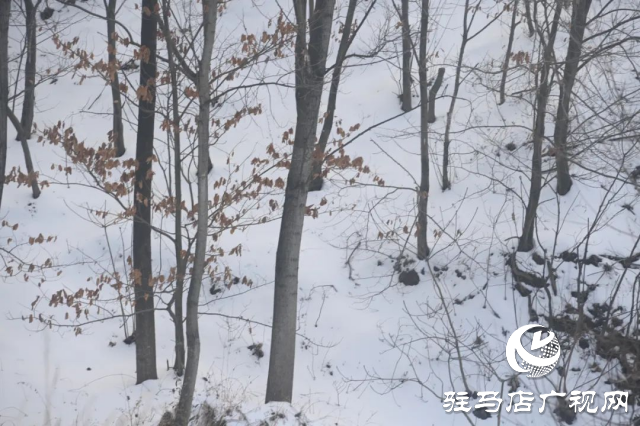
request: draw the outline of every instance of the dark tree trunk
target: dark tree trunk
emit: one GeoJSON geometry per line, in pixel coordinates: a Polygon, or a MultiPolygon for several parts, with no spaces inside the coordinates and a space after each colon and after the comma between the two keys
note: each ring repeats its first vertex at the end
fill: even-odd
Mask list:
{"type": "Polygon", "coordinates": [[[273,321],[266,402],[277,401],[291,402],[293,390],[293,381],[296,339],[297,301],[299,260],[303,226],[309,183],[311,176],[314,146],[323,87],[327,54],[330,38],[335,0],[317,0],[309,21],[309,42],[307,47],[306,26],[306,9],[307,5],[305,0],[294,0],[297,29],[295,48],[295,89],[297,116],[294,145],[287,181],[276,259],[273,321]]]}
{"type": "Polygon", "coordinates": [[[27,141],[26,132],[22,127],[18,118],[7,106],[7,112],[12,123],[17,133],[17,137],[21,144],[21,145],[25,159],[25,163],[32,191],[33,198],[36,199],[40,196],[41,192],[38,184],[37,175],[34,169],[29,146],[27,141]]]}
{"type": "Polygon", "coordinates": [[[525,8],[525,18],[526,20],[529,33],[529,37],[533,37],[535,33],[535,28],[533,22],[533,18],[531,8],[531,2],[537,0],[524,0],[525,8]]]}
{"type": "Polygon", "coordinates": [[[108,0],[108,4],[106,9],[107,15],[108,54],[110,83],[112,95],[113,111],[113,121],[111,138],[116,151],[116,157],[120,157],[125,154],[125,149],[123,133],[122,108],[118,71],[119,67],[117,60],[117,41],[115,36],[116,30],[116,12],[117,0],[108,0]]]}
{"type": "Polygon", "coordinates": [[[440,67],[438,71],[437,75],[429,90],[429,96],[428,119],[428,123],[432,124],[436,122],[435,105],[437,93],[439,90],[442,84],[445,71],[445,67],[440,67]]]}
{"type": "Polygon", "coordinates": [[[536,112],[533,133],[533,146],[531,180],[528,203],[525,215],[522,234],[519,240],[518,251],[525,252],[534,249],[534,233],[541,190],[542,176],[541,166],[542,162],[542,145],[545,134],[545,117],[551,82],[549,76],[552,65],[554,44],[561,12],[560,2],[556,0],[554,15],[546,45],[544,45],[544,34],[540,30],[540,39],[544,46],[543,55],[536,98],[536,112]]]}
{"type": "MultiPolygon", "coordinates": [[[[469,29],[473,22],[473,17],[469,23],[469,0],[465,0],[465,8],[463,16],[463,27],[462,38],[456,68],[453,92],[446,118],[445,131],[443,145],[443,171],[442,190],[445,191],[452,188],[449,174],[449,154],[451,139],[450,134],[455,106],[458,96],[461,83],[461,73],[464,55],[469,38],[469,29]]],[[[435,112],[433,116],[435,122],[435,112]]]]}
{"type": "Polygon", "coordinates": [[[205,266],[205,255],[208,247],[207,243],[208,227],[208,209],[209,203],[208,194],[210,105],[211,107],[209,80],[211,73],[211,60],[216,27],[217,9],[217,0],[203,0],[202,4],[203,16],[203,51],[199,66],[197,82],[199,109],[197,126],[198,142],[198,163],[197,170],[198,182],[197,231],[196,236],[195,257],[187,299],[186,331],[187,337],[187,359],[182,389],[176,413],[175,426],[188,426],[197,377],[200,351],[198,316],[199,300],[205,266]]]}
{"type": "Polygon", "coordinates": [[[402,34],[402,109],[405,113],[412,109],[411,86],[411,70],[412,54],[410,28],[409,17],[409,0],[402,0],[401,12],[402,34]]]}
{"type": "Polygon", "coordinates": [[[422,260],[428,258],[430,251],[427,242],[427,210],[429,191],[429,175],[430,171],[429,162],[428,132],[429,130],[429,102],[427,74],[427,52],[429,9],[429,0],[422,0],[421,7],[421,22],[419,48],[419,80],[421,104],[420,105],[420,146],[421,176],[418,197],[417,238],[417,257],[422,260]]]}
{"type": "Polygon", "coordinates": [[[11,0],[0,0],[0,209],[1,209],[6,170],[8,127],[7,125],[8,111],[8,40],[9,22],[11,7],[11,0]]]}
{"type": "Polygon", "coordinates": [[[571,23],[570,36],[566,58],[559,102],[556,115],[556,122],[554,134],[554,145],[556,149],[557,179],[557,192],[561,195],[567,194],[572,187],[572,180],[569,171],[569,164],[567,156],[567,144],[569,121],[569,112],[571,105],[572,92],[578,70],[582,50],[582,46],[587,18],[592,0],[574,0],[571,23]]]}
{"type": "Polygon", "coordinates": [[[334,66],[330,88],[328,104],[321,132],[314,156],[311,182],[309,186],[309,191],[318,191],[322,189],[323,181],[322,167],[324,160],[324,155],[333,125],[337,98],[343,62],[350,44],[351,29],[356,7],[358,0],[350,0],[335,65],[334,66]]]}
{"type": "Polygon", "coordinates": [[[152,166],[155,123],[156,32],[157,28],[156,20],[153,16],[157,2],[153,0],[142,0],[141,36],[141,49],[148,49],[148,59],[140,62],[140,86],[142,95],[139,100],[138,127],[136,149],[137,170],[135,175],[134,198],[136,212],[133,227],[133,265],[135,276],[136,350],[137,384],[157,378],[155,332],[154,297],[151,251],[152,166]]]}
{"type": "Polygon", "coordinates": [[[24,0],[26,17],[26,52],[25,73],[24,94],[21,120],[20,122],[26,139],[30,139],[34,120],[35,98],[37,39],[36,35],[37,25],[36,19],[37,15],[37,8],[39,1],[35,4],[30,0],[24,0]]]}
{"type": "Polygon", "coordinates": [[[500,96],[499,105],[505,104],[506,98],[506,83],[512,50],[515,32],[515,30],[518,24],[517,19],[518,5],[519,1],[515,0],[512,6],[512,13],[510,29],[508,43],[505,58],[503,65],[502,72],[500,87],[500,96]]]}

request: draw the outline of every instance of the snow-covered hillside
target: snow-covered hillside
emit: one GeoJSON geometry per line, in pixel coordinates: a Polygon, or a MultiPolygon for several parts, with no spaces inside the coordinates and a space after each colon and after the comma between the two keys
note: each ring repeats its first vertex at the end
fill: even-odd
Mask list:
{"type": "MultiPolygon", "coordinates": [[[[262,426],[321,425],[357,426],[635,424],[638,399],[640,224],[637,214],[640,141],[639,7],[634,0],[593,1],[583,50],[596,58],[581,66],[571,112],[572,188],[566,196],[555,193],[556,163],[552,154],[542,156],[542,186],[533,251],[516,252],[529,196],[541,47],[538,34],[528,35],[524,15],[519,13],[503,105],[498,94],[514,5],[524,10],[523,2],[466,1],[475,12],[472,22],[464,21],[465,2],[431,1],[428,59],[430,80],[444,66],[444,79],[435,104],[436,121],[429,126],[430,188],[428,195],[428,260],[418,260],[415,233],[420,180],[420,119],[417,63],[414,58],[413,110],[403,114],[400,105],[401,54],[399,20],[393,1],[359,1],[355,18],[363,24],[351,47],[342,76],[329,150],[340,148],[357,165],[331,167],[322,190],[309,194],[300,255],[294,394],[292,403],[264,403],[269,365],[275,265],[282,210],[287,169],[274,164],[291,154],[296,115],[293,42],[279,56],[271,52],[212,91],[226,94],[212,108],[212,128],[218,130],[210,148],[209,200],[221,199],[259,174],[277,183],[251,187],[256,193],[229,204],[218,213],[236,221],[224,230],[217,219],[210,221],[212,262],[204,280],[199,309],[201,352],[192,415],[192,425],[262,426]],[[562,356],[554,371],[538,380],[515,373],[506,360],[505,347],[510,334],[530,321],[551,328],[559,338],[562,356]],[[500,413],[446,411],[442,401],[449,392],[497,391],[504,401],[500,413]],[[552,392],[596,391],[597,413],[577,412],[555,397],[541,414],[539,394],[552,392]],[[450,190],[441,191],[443,150],[448,111],[455,95],[450,136],[450,190]],[[509,392],[531,391],[537,396],[530,413],[507,412],[509,392]],[[605,391],[629,391],[628,410],[601,411],[605,391]],[[471,34],[460,67],[459,90],[453,94],[464,24],[471,34]],[[237,110],[253,109],[234,122],[237,110]]],[[[34,200],[27,185],[9,181],[5,186],[0,213],[0,425],[156,426],[178,401],[183,380],[174,373],[174,323],[167,309],[175,284],[174,212],[159,203],[173,191],[170,88],[166,81],[158,84],[154,180],[152,255],[156,289],[156,336],[158,379],[136,384],[135,342],[125,342],[134,328],[131,281],[132,219],[123,213],[133,205],[133,191],[118,197],[99,187],[92,171],[52,140],[53,128],[94,149],[106,142],[112,127],[110,89],[102,71],[82,66],[77,49],[91,53],[90,64],[108,58],[103,2],[51,3],[56,12],[49,21],[38,20],[38,78],[34,135],[28,142],[43,194],[34,200]],[[54,34],[61,43],[74,41],[69,52],[54,43],[54,34]]],[[[290,2],[232,0],[220,8],[212,64],[216,73],[250,34],[271,34],[277,25],[295,20],[290,2]]],[[[128,89],[123,98],[125,152],[105,180],[118,182],[136,153],[138,68],[117,72],[128,89]]],[[[572,3],[567,1],[560,18],[543,150],[552,151],[563,61],[569,40],[572,3]]],[[[20,111],[24,24],[19,1],[13,1],[9,43],[10,108],[20,111]]],[[[183,131],[183,195],[188,211],[196,204],[196,133],[183,131]]],[[[139,38],[140,8],[136,1],[125,0],[117,12],[119,37],[139,38]]],[[[189,80],[180,80],[184,129],[196,127],[197,99],[188,96],[189,80]]],[[[335,61],[348,1],[337,1],[328,63],[335,61]]],[[[24,164],[23,152],[9,123],[7,173],[24,164]]],[[[534,1],[543,33],[554,2],[534,1]]],[[[184,23],[195,22],[188,12],[197,2],[173,0],[184,23]]],[[[194,241],[193,210],[182,214],[186,241],[194,241]]],[[[412,32],[418,42],[420,2],[410,2],[412,32]]],[[[123,64],[135,57],[136,45],[118,45],[118,60],[123,64]]],[[[158,40],[160,82],[166,74],[166,43],[158,40]]],[[[326,110],[330,77],[328,73],[320,116],[326,110]]]]}

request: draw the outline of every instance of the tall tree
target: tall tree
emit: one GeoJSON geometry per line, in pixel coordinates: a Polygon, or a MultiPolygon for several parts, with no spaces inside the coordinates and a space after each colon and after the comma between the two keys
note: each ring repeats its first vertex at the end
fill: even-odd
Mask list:
{"type": "Polygon", "coordinates": [[[343,64],[349,47],[353,39],[352,34],[352,24],[358,0],[349,0],[348,8],[337,55],[336,61],[334,65],[329,94],[328,104],[318,144],[317,144],[313,162],[312,179],[309,187],[309,191],[317,191],[322,189],[323,183],[322,165],[327,144],[333,125],[336,107],[337,98],[343,64]]]}
{"type": "Polygon", "coordinates": [[[151,251],[151,236],[152,168],[155,122],[155,95],[157,24],[154,16],[157,6],[157,0],[142,0],[140,55],[141,60],[140,71],[140,86],[138,90],[139,103],[136,153],[137,167],[135,175],[134,197],[135,213],[133,227],[133,257],[136,324],[136,363],[138,384],[151,379],[157,379],[155,332],[154,297],[151,251]]]}
{"type": "Polygon", "coordinates": [[[198,148],[197,182],[198,188],[197,222],[195,256],[187,299],[186,331],[187,343],[187,359],[182,389],[176,413],[175,426],[187,426],[190,415],[197,375],[200,351],[200,343],[198,321],[198,307],[205,265],[205,254],[207,250],[208,220],[208,193],[210,114],[211,101],[209,83],[213,45],[215,37],[217,12],[217,0],[204,0],[202,4],[203,16],[203,30],[204,36],[202,56],[200,60],[197,78],[197,85],[199,108],[197,124],[198,148]]]}
{"type": "Polygon", "coordinates": [[[116,12],[117,8],[117,0],[104,0],[104,4],[106,9],[106,15],[108,43],[108,66],[113,108],[112,117],[113,122],[111,138],[116,150],[116,157],[121,157],[125,152],[122,116],[122,108],[118,70],[119,66],[117,60],[116,12]]]}
{"type": "Polygon", "coordinates": [[[8,40],[9,22],[12,0],[0,0],[0,207],[1,209],[6,169],[8,127],[7,125],[8,111],[8,40]]]}
{"type": "Polygon", "coordinates": [[[32,0],[24,0],[25,10],[26,29],[25,42],[26,57],[25,66],[24,95],[23,100],[21,121],[20,122],[26,139],[30,139],[33,125],[35,105],[36,66],[37,50],[37,9],[42,0],[39,0],[34,4],[32,0]]]}
{"type": "Polygon", "coordinates": [[[167,43],[167,61],[171,82],[171,107],[174,165],[174,184],[175,188],[174,199],[175,220],[174,225],[175,238],[174,243],[176,262],[176,287],[174,292],[173,303],[174,310],[172,316],[174,324],[175,346],[175,353],[174,370],[177,376],[183,376],[185,364],[185,340],[183,318],[183,302],[184,282],[186,270],[186,260],[183,250],[182,217],[182,165],[180,117],[178,82],[178,67],[175,61],[171,40],[171,33],[169,29],[170,7],[170,1],[166,0],[162,2],[163,17],[164,21],[160,20],[164,39],[167,43]]]}
{"type": "Polygon", "coordinates": [[[411,67],[412,57],[411,38],[409,16],[409,0],[402,0],[401,11],[402,37],[402,109],[405,113],[412,109],[411,90],[411,67]]]}
{"type": "Polygon", "coordinates": [[[554,134],[554,146],[556,150],[557,178],[557,192],[561,195],[567,194],[572,187],[572,180],[569,171],[569,164],[567,156],[567,143],[569,123],[569,112],[574,84],[578,71],[587,19],[592,0],[573,0],[573,6],[571,22],[570,35],[565,62],[562,84],[560,90],[559,103],[556,114],[556,122],[554,134]]]}
{"type": "Polygon", "coordinates": [[[285,197],[276,257],[273,323],[266,397],[266,401],[291,401],[293,390],[297,305],[299,256],[309,183],[311,173],[319,110],[324,82],[327,54],[330,39],[335,0],[317,0],[309,18],[309,40],[307,44],[307,0],[293,0],[296,21],[295,60],[295,93],[297,117],[292,155],[285,192],[285,197]]]}
{"type": "Polygon", "coordinates": [[[442,187],[443,191],[451,188],[451,183],[449,173],[449,153],[451,141],[451,131],[453,115],[461,84],[461,75],[464,56],[467,44],[469,40],[469,31],[475,18],[475,14],[480,9],[477,7],[470,8],[469,1],[465,0],[463,19],[462,38],[455,73],[453,92],[446,118],[445,132],[443,146],[443,158],[442,187]],[[470,9],[474,10],[470,20],[469,17],[470,9]]]}
{"type": "Polygon", "coordinates": [[[554,13],[546,43],[544,31],[539,27],[538,31],[542,50],[542,62],[539,67],[538,83],[535,106],[535,119],[533,133],[533,151],[532,158],[531,179],[528,202],[524,221],[522,234],[519,240],[518,251],[525,252],[534,248],[534,232],[542,183],[542,145],[545,135],[545,121],[548,101],[551,85],[550,73],[554,56],[554,45],[561,13],[561,0],[556,0],[554,13]]]}
{"type": "Polygon", "coordinates": [[[417,226],[417,257],[420,259],[426,259],[429,255],[429,248],[427,242],[427,208],[429,192],[429,175],[430,171],[429,158],[428,136],[429,126],[429,98],[427,74],[427,54],[428,32],[429,8],[429,0],[422,0],[421,5],[421,23],[419,45],[419,58],[418,62],[420,97],[421,101],[420,106],[420,152],[421,174],[420,185],[417,198],[418,209],[417,226]]]}

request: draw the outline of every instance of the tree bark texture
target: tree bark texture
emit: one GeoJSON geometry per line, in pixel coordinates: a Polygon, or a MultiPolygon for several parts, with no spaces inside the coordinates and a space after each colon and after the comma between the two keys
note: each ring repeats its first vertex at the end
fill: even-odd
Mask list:
{"type": "Polygon", "coordinates": [[[533,146],[531,179],[528,202],[525,215],[522,234],[519,240],[518,251],[525,252],[532,250],[534,246],[534,233],[542,181],[542,145],[545,134],[545,123],[547,104],[551,85],[550,74],[553,58],[554,43],[557,32],[561,11],[560,3],[556,0],[554,15],[546,44],[544,44],[544,34],[540,30],[540,38],[544,48],[542,62],[540,69],[538,86],[536,98],[535,122],[533,132],[533,146]]]}
{"type": "Polygon", "coordinates": [[[409,15],[409,0],[402,0],[401,11],[402,35],[402,109],[405,113],[412,109],[411,70],[412,54],[409,15]]]}
{"type": "Polygon", "coordinates": [[[151,252],[151,224],[152,180],[153,176],[152,165],[155,125],[155,101],[156,51],[157,39],[156,39],[157,23],[153,15],[156,11],[157,0],[142,0],[141,36],[141,50],[144,50],[140,66],[140,94],[138,116],[138,128],[136,146],[137,167],[135,177],[134,195],[135,213],[133,227],[133,265],[135,277],[134,284],[136,324],[136,354],[137,384],[157,378],[155,332],[154,295],[151,252]]]}
{"type": "Polygon", "coordinates": [[[38,1],[35,5],[32,0],[24,0],[26,25],[26,53],[25,70],[24,93],[22,109],[22,114],[20,123],[26,139],[30,139],[34,120],[35,100],[36,61],[37,55],[37,24],[36,20],[37,14],[37,7],[41,1],[38,1]]]}
{"type": "Polygon", "coordinates": [[[582,46],[588,14],[591,4],[591,0],[574,0],[571,23],[569,44],[566,56],[559,103],[556,114],[556,122],[554,134],[554,146],[556,150],[557,178],[557,193],[565,196],[570,190],[573,184],[569,171],[569,166],[567,150],[567,144],[569,124],[569,112],[571,105],[572,93],[578,70],[582,50],[582,46]]]}
{"type": "Polygon", "coordinates": [[[428,31],[429,7],[429,0],[422,0],[421,5],[421,22],[419,48],[419,80],[421,104],[420,105],[420,153],[421,173],[420,186],[417,198],[418,207],[417,228],[417,255],[418,259],[423,260],[429,256],[430,252],[427,242],[427,210],[429,191],[429,175],[430,171],[429,162],[428,132],[429,130],[429,99],[427,75],[427,53],[428,31]]]}
{"type": "Polygon", "coordinates": [[[210,117],[210,108],[211,104],[209,82],[209,78],[211,74],[211,61],[216,28],[217,8],[217,0],[204,0],[202,4],[203,12],[203,29],[204,35],[203,50],[199,66],[197,81],[199,108],[197,127],[198,141],[198,162],[197,171],[198,193],[196,242],[194,262],[187,299],[186,329],[187,347],[187,359],[182,388],[176,414],[175,426],[188,426],[197,377],[200,351],[200,344],[198,320],[198,312],[199,300],[205,266],[205,255],[207,250],[208,220],[208,209],[209,205],[208,192],[210,117]]]}
{"type": "Polygon", "coordinates": [[[120,157],[124,154],[126,150],[124,142],[122,115],[122,106],[118,70],[119,68],[116,55],[117,51],[116,28],[116,14],[117,0],[108,0],[106,11],[107,13],[107,21],[109,76],[112,96],[113,112],[112,123],[112,133],[111,138],[116,151],[116,157],[120,157]]]}
{"type": "Polygon", "coordinates": [[[324,160],[324,155],[330,134],[333,127],[338,92],[344,59],[351,43],[351,30],[356,7],[358,0],[349,0],[348,8],[342,35],[335,64],[333,70],[332,79],[329,93],[328,104],[319,140],[313,160],[312,179],[309,187],[309,191],[317,191],[322,189],[323,181],[322,167],[324,160]]]}
{"type": "Polygon", "coordinates": [[[319,110],[324,80],[327,55],[330,38],[335,0],[317,0],[309,21],[309,42],[307,46],[306,13],[307,4],[305,0],[294,0],[297,30],[295,45],[295,90],[297,117],[293,150],[285,192],[285,198],[276,257],[274,301],[274,308],[266,402],[275,401],[291,402],[293,390],[297,312],[298,274],[300,250],[308,189],[311,173],[319,110]]]}

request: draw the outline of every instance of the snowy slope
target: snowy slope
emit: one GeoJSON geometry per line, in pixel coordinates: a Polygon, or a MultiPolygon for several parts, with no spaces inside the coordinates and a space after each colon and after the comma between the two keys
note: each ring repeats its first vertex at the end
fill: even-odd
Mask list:
{"type": "MultiPolygon", "coordinates": [[[[408,263],[401,268],[417,270],[421,282],[413,288],[399,284],[394,262],[402,249],[412,262],[416,259],[413,232],[415,213],[415,182],[419,182],[418,110],[373,129],[347,148],[349,156],[361,156],[372,171],[349,185],[355,171],[334,172],[322,192],[310,194],[308,204],[321,205],[318,218],[306,217],[300,266],[299,331],[293,405],[263,405],[268,365],[275,253],[279,228],[278,211],[269,213],[267,223],[225,234],[219,245],[227,251],[242,243],[242,256],[225,256],[218,260],[236,276],[250,278],[252,285],[234,284],[213,296],[206,284],[201,297],[200,329],[202,348],[195,404],[207,403],[226,416],[228,425],[372,425],[408,426],[486,424],[552,425],[560,422],[550,407],[542,414],[508,413],[486,420],[444,411],[441,400],[445,391],[494,390],[506,394],[512,372],[505,359],[504,348],[509,334],[532,319],[528,301],[517,292],[505,257],[517,245],[528,187],[531,148],[527,141],[532,119],[532,92],[498,107],[493,90],[499,76],[467,71],[454,119],[452,191],[439,190],[442,134],[452,89],[462,7],[440,2],[441,26],[433,31],[432,65],[448,67],[431,139],[432,156],[429,237],[432,254],[428,262],[408,263]],[[260,343],[265,357],[257,358],[247,347],[260,343]],[[372,176],[384,178],[385,186],[377,185],[372,176]],[[517,145],[514,152],[504,148],[510,141],[517,145]]],[[[105,287],[101,309],[81,316],[82,333],[76,337],[72,320],[64,320],[65,308],[48,306],[51,295],[62,287],[71,293],[93,284],[96,276],[112,268],[125,275],[131,248],[131,224],[124,222],[105,228],[90,222],[87,208],[118,211],[119,206],[101,192],[85,186],[87,176],[76,170],[69,177],[51,166],[66,163],[62,148],[30,140],[35,166],[51,184],[36,201],[25,187],[6,186],[0,218],[18,228],[0,228],[0,241],[25,242],[39,234],[57,236],[54,241],[18,247],[14,253],[31,264],[50,258],[56,267],[34,273],[26,283],[22,273],[2,277],[0,340],[0,425],[155,425],[177,400],[181,382],[169,367],[173,364],[173,323],[164,311],[156,315],[159,379],[135,386],[135,347],[125,344],[121,319],[94,321],[121,314],[115,290],[105,287]],[[38,321],[27,321],[33,308],[66,326],[48,328],[38,321]]],[[[557,198],[550,184],[543,189],[538,224],[539,253],[550,259],[581,244],[591,225],[598,223],[588,242],[588,254],[627,256],[633,251],[639,231],[637,215],[621,206],[636,204],[637,194],[632,186],[584,172],[567,197],[557,198]]],[[[88,145],[103,143],[110,128],[110,94],[102,79],[83,69],[38,87],[36,121],[41,131],[62,119],[88,145]]],[[[291,148],[281,143],[281,134],[295,124],[295,106],[292,89],[261,89],[253,94],[266,113],[243,121],[212,148],[212,183],[239,166],[238,183],[250,173],[249,159],[264,154],[270,142],[282,153],[291,148]]],[[[336,112],[345,129],[359,123],[361,131],[399,113],[397,64],[382,62],[346,69],[336,112]]],[[[543,290],[534,291],[534,306],[541,324],[548,324],[549,305],[557,315],[574,299],[578,274],[595,287],[587,304],[608,301],[620,282],[615,301],[625,319],[637,309],[636,273],[611,260],[603,260],[611,269],[590,265],[578,270],[575,263],[556,259],[558,294],[550,300],[543,290]]],[[[562,366],[569,372],[565,381],[557,371],[540,380],[520,379],[520,388],[539,394],[555,389],[609,391],[614,387],[605,381],[618,375],[617,363],[597,356],[593,339],[589,347],[563,351],[562,366]]],[[[464,62],[479,69],[500,68],[506,42],[508,13],[470,44],[464,62]]],[[[63,8],[59,14],[74,24],[61,31],[67,40],[79,35],[82,47],[105,57],[103,21],[63,8]]],[[[263,16],[276,16],[277,5],[231,2],[221,22],[220,40],[235,33],[241,20],[258,30],[266,26],[263,16]]],[[[154,273],[167,274],[175,258],[171,245],[154,234],[154,273]]],[[[579,414],[576,425],[631,424],[632,412],[608,419],[608,414],[579,414]]],[[[364,49],[373,40],[386,12],[380,5],[354,49],[364,49]]],[[[136,34],[138,12],[127,2],[118,17],[136,34]]],[[[125,123],[126,158],[135,155],[135,129],[125,123]]],[[[283,203],[283,191],[274,190],[249,217],[259,217],[266,213],[268,197],[283,203]]],[[[9,145],[8,169],[23,164],[18,143],[9,145]]],[[[514,50],[533,51],[533,42],[519,30],[514,50]]],[[[49,40],[42,47],[51,63],[65,62],[49,40]]],[[[513,92],[530,85],[530,77],[521,71],[510,85],[513,92]]],[[[481,29],[502,6],[487,7],[488,17],[481,13],[473,27],[481,29]]],[[[588,159],[594,168],[614,173],[604,157],[588,159]]],[[[517,255],[521,265],[542,273],[529,254],[517,255]]],[[[155,192],[167,191],[160,168],[156,165],[155,192]]],[[[173,219],[156,215],[153,222],[171,228],[173,219]]],[[[292,65],[287,58],[265,72],[292,65]]],[[[125,110],[128,120],[135,120],[135,108],[125,110]]],[[[231,103],[219,114],[229,114],[237,105],[231,103]]],[[[550,115],[546,133],[553,134],[553,120],[550,115]]],[[[284,170],[275,170],[271,178],[285,177],[284,170]]],[[[158,143],[160,158],[166,148],[158,143]]],[[[619,152],[629,148],[620,141],[619,152]]],[[[9,51],[17,54],[18,42],[9,51]]]]}

